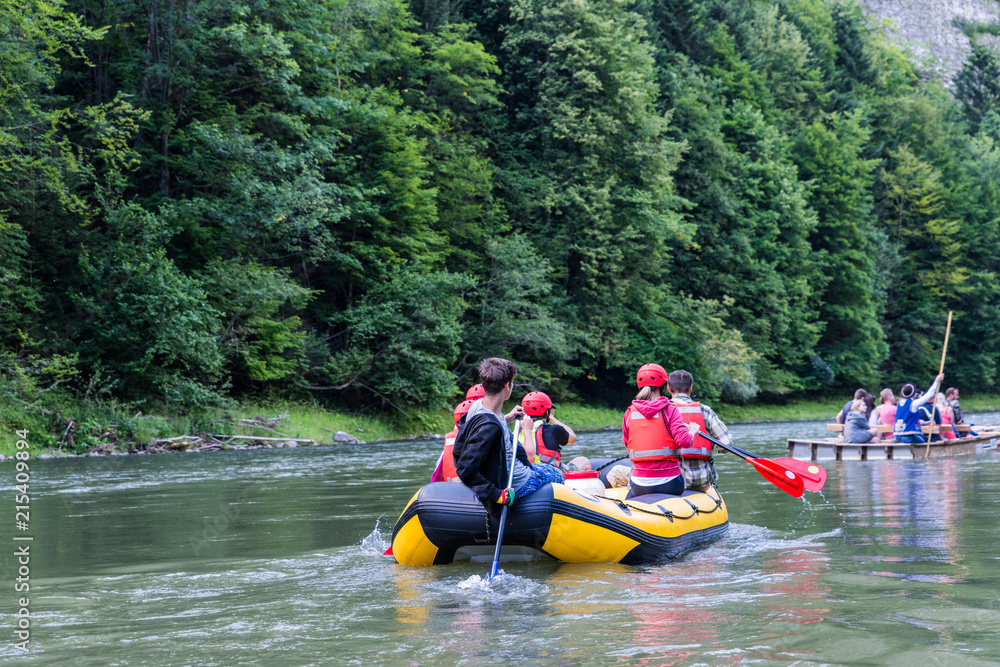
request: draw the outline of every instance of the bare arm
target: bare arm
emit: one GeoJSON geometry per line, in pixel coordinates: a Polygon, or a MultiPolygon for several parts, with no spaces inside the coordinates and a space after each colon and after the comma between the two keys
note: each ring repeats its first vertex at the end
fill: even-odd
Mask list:
{"type": "Polygon", "coordinates": [[[943,380],[944,375],[940,373],[924,395],[919,398],[914,400],[912,406],[916,408],[924,404],[930,399],[932,402],[937,393],[939,388],[939,383],[943,380]]]}
{"type": "Polygon", "coordinates": [[[536,448],[535,441],[533,437],[533,421],[529,416],[525,415],[521,420],[521,424],[520,433],[523,437],[522,447],[526,452],[529,462],[534,462],[536,455],[536,448]]]}
{"type": "Polygon", "coordinates": [[[569,438],[566,445],[573,444],[577,439],[574,431],[569,427],[555,418],[553,413],[550,412],[549,419],[550,423],[561,426],[568,432],[569,438]]]}

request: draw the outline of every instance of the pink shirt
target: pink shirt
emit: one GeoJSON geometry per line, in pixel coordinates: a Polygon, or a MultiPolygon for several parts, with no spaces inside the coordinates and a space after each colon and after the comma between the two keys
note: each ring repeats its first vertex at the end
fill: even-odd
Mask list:
{"type": "MultiPolygon", "coordinates": [[[[882,425],[887,425],[894,426],[896,417],[897,405],[889,403],[887,404],[883,404],[878,408],[879,414],[879,420],[882,425]]],[[[895,438],[892,432],[883,434],[883,438],[890,439],[895,438]]]]}
{"type": "Polygon", "coordinates": [[[957,437],[953,429],[949,429],[945,430],[945,426],[953,425],[953,416],[950,410],[940,411],[941,419],[941,436],[946,439],[952,439],[957,437]]]}

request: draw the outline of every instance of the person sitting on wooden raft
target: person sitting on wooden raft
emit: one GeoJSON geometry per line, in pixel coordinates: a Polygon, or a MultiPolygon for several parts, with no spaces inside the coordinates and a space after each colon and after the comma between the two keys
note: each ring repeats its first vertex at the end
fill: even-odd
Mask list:
{"type": "Polygon", "coordinates": [[[954,413],[947,401],[944,393],[939,392],[936,396],[935,401],[937,412],[940,416],[941,432],[941,438],[946,439],[954,439],[958,437],[952,425],[956,423],[954,413]]]}
{"type": "Polygon", "coordinates": [[[877,442],[881,440],[881,433],[870,428],[870,420],[866,415],[868,408],[868,403],[865,398],[859,398],[854,401],[844,423],[843,435],[845,443],[854,444],[863,444],[871,442],[877,442]]]}
{"type": "Polygon", "coordinates": [[[858,388],[854,394],[853,398],[845,403],[842,409],[835,417],[835,422],[839,424],[845,424],[848,412],[851,410],[852,406],[856,400],[861,399],[871,394],[864,388],[858,388]]]}
{"type": "MultiPolygon", "coordinates": [[[[935,401],[929,400],[927,404],[923,405],[919,408],[920,418],[920,424],[921,428],[925,426],[942,425],[942,416],[936,409],[935,401]]],[[[930,442],[936,442],[941,440],[940,434],[932,433],[929,437],[930,442]]],[[[923,396],[919,391],[914,398],[918,399],[923,396]]]]}
{"type": "Polygon", "coordinates": [[[946,401],[949,407],[951,408],[955,424],[962,424],[964,419],[964,414],[959,401],[959,389],[952,387],[946,390],[945,395],[946,401]]]}
{"type": "MultiPolygon", "coordinates": [[[[954,419],[953,423],[966,425],[964,412],[960,404],[959,399],[960,392],[958,388],[951,387],[946,390],[945,395],[948,404],[952,411],[954,419]]],[[[963,437],[977,437],[979,434],[972,428],[975,424],[968,424],[969,428],[968,432],[963,437]]]]}
{"type": "Polygon", "coordinates": [[[900,391],[900,400],[897,406],[894,434],[897,442],[906,443],[925,443],[924,437],[920,429],[920,408],[937,393],[940,383],[944,377],[943,373],[938,375],[926,393],[915,397],[916,391],[915,386],[910,383],[904,384],[900,391]]]}
{"type": "Polygon", "coordinates": [[[661,394],[661,387],[669,380],[666,371],[659,364],[645,364],[637,371],[637,384],[639,391],[628,410],[623,414],[622,437],[632,463],[632,469],[627,498],[656,493],[679,495],[683,493],[685,486],[679,463],[681,450],[690,448],[699,429],[697,423],[685,424],[683,417],[669,399],[661,394]]]}
{"type": "MultiPolygon", "coordinates": [[[[879,425],[893,426],[895,423],[895,418],[897,408],[894,394],[890,388],[884,388],[880,393],[881,405],[876,408],[877,419],[876,424],[879,425]]],[[[894,435],[890,432],[883,435],[883,439],[893,439],[894,435]]]]}

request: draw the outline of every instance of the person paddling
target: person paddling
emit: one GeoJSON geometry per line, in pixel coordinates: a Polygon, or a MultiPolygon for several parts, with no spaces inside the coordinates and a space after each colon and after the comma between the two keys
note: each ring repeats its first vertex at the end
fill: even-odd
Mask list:
{"type": "Polygon", "coordinates": [[[944,377],[943,372],[937,376],[927,392],[915,398],[916,390],[914,385],[910,383],[904,384],[900,391],[900,400],[897,406],[894,428],[894,435],[897,442],[904,443],[925,443],[923,436],[920,430],[920,407],[935,396],[944,377]]]}
{"type": "MultiPolygon", "coordinates": [[[[727,445],[733,445],[732,437],[724,423],[708,405],[693,400],[690,395],[693,390],[693,375],[685,370],[675,370],[668,375],[668,390],[671,396],[671,402],[678,408],[685,423],[689,425],[693,423],[713,437],[727,445]]],[[[705,491],[717,481],[718,477],[712,456],[712,444],[703,438],[696,437],[689,451],[682,451],[680,465],[686,489],[705,491]]]]}
{"type": "Polygon", "coordinates": [[[446,435],[442,454],[439,458],[432,474],[431,482],[450,481],[461,483],[455,467],[453,452],[454,442],[458,432],[458,423],[461,417],[468,412],[469,407],[478,399],[482,398],[486,395],[482,384],[475,384],[469,388],[466,394],[466,399],[456,406],[454,412],[454,428],[446,435]]]}
{"type": "Polygon", "coordinates": [[[453,452],[455,439],[458,433],[458,424],[461,417],[465,415],[474,402],[473,400],[464,400],[456,406],[453,413],[455,426],[452,431],[445,435],[444,447],[435,469],[431,482],[446,481],[461,483],[455,465],[453,452]]]}
{"type": "Polygon", "coordinates": [[[623,416],[622,437],[632,463],[632,470],[627,498],[656,493],[680,495],[685,487],[679,463],[681,451],[691,447],[700,425],[694,423],[686,425],[678,409],[661,392],[661,388],[668,380],[666,371],[659,364],[645,364],[638,370],[636,380],[639,391],[631,405],[623,416]]]}
{"type": "Polygon", "coordinates": [[[523,443],[525,436],[533,441],[535,446],[535,461],[561,467],[561,452],[563,447],[576,441],[576,436],[573,430],[555,418],[554,413],[555,408],[549,396],[543,392],[536,391],[526,394],[522,399],[521,404],[526,414],[534,419],[532,430],[527,432],[522,431],[521,436],[523,443]]]}
{"type": "MultiPolygon", "coordinates": [[[[454,445],[454,454],[458,476],[473,491],[488,511],[495,511],[498,505],[512,505],[516,497],[523,497],[551,482],[564,482],[564,475],[553,466],[541,463],[531,464],[526,446],[517,446],[513,456],[513,434],[506,424],[517,419],[521,419],[521,430],[531,432],[532,422],[520,404],[505,415],[501,412],[504,403],[510,396],[517,371],[516,366],[508,360],[494,357],[483,360],[478,368],[486,396],[475,401],[459,422],[459,430],[454,445]],[[510,487],[506,486],[512,465],[513,475],[510,487]]],[[[529,441],[529,448],[534,459],[534,445],[529,441]]]]}

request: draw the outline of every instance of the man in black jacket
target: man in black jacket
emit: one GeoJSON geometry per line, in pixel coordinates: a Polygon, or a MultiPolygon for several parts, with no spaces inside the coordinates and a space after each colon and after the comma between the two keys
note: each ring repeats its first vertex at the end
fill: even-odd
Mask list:
{"type": "Polygon", "coordinates": [[[516,496],[524,497],[548,482],[561,482],[565,479],[559,470],[547,464],[532,465],[523,446],[516,447],[516,456],[512,457],[513,435],[507,424],[515,419],[521,419],[521,429],[531,434],[532,423],[520,405],[504,416],[502,412],[503,402],[510,398],[517,367],[507,359],[489,358],[480,362],[479,371],[486,396],[476,401],[460,421],[454,447],[456,467],[460,479],[473,490],[487,509],[500,505],[511,504],[516,496]],[[511,464],[515,468],[511,485],[506,487],[511,464]]]}

